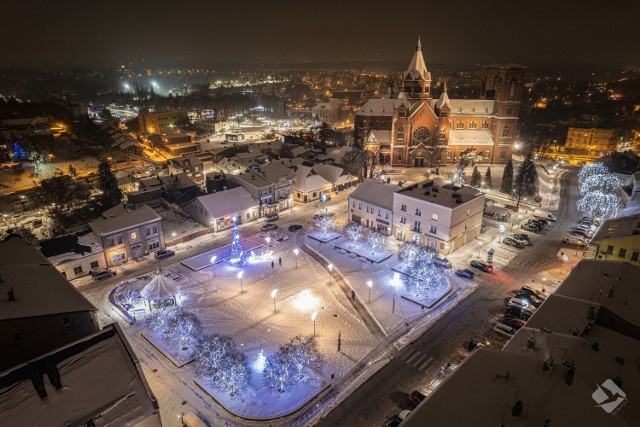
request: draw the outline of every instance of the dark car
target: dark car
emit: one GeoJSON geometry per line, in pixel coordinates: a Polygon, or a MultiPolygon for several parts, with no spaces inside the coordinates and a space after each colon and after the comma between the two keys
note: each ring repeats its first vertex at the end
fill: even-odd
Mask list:
{"type": "Polygon", "coordinates": [[[470,261],[470,265],[475,268],[485,272],[492,272],[493,268],[493,266],[489,265],[477,260],[470,261]]]}
{"type": "Polygon", "coordinates": [[[473,279],[474,277],[474,272],[470,270],[466,269],[461,269],[463,270],[456,270],[455,273],[458,276],[470,279],[473,279]]]}
{"type": "Polygon", "coordinates": [[[518,248],[522,248],[524,245],[519,242],[513,238],[507,237],[502,240],[502,242],[507,245],[518,248]]]}
{"type": "Polygon", "coordinates": [[[516,233],[518,234],[513,234],[513,237],[518,239],[521,240],[525,240],[529,242],[531,242],[529,235],[522,233],[516,233]]]}
{"type": "Polygon", "coordinates": [[[271,223],[267,223],[262,225],[261,230],[264,231],[274,230],[278,228],[279,227],[275,224],[271,223]]]}
{"type": "Polygon", "coordinates": [[[91,271],[91,275],[94,280],[101,280],[106,279],[112,277],[117,274],[116,273],[116,272],[112,270],[107,268],[108,269],[95,270],[91,271]]]}
{"type": "Polygon", "coordinates": [[[525,285],[521,288],[520,292],[525,293],[527,293],[533,295],[542,300],[546,299],[546,295],[543,293],[530,287],[525,285]]]}
{"type": "Polygon", "coordinates": [[[509,315],[505,314],[505,315],[501,317],[500,322],[515,329],[520,329],[525,323],[524,321],[516,317],[509,315]]]}
{"type": "Polygon", "coordinates": [[[581,237],[587,240],[591,240],[592,236],[593,237],[590,233],[579,230],[573,230],[572,233],[573,235],[581,237]]]}
{"type": "Polygon", "coordinates": [[[288,228],[289,231],[292,232],[297,231],[302,229],[302,225],[298,224],[291,224],[288,228]]]}
{"type": "Polygon", "coordinates": [[[157,259],[161,259],[170,257],[175,255],[175,251],[166,249],[161,249],[163,250],[159,250],[154,253],[154,257],[157,259]]]}
{"type": "Polygon", "coordinates": [[[417,390],[415,390],[409,395],[408,399],[409,401],[414,407],[420,404],[426,397],[426,396],[417,390]]]}
{"type": "Polygon", "coordinates": [[[538,227],[532,224],[525,224],[521,226],[522,229],[527,231],[537,233],[540,231],[538,227]]]}
{"type": "Polygon", "coordinates": [[[515,307],[507,307],[505,310],[505,314],[527,321],[532,315],[530,311],[515,307]]]}
{"type": "Polygon", "coordinates": [[[271,222],[275,221],[279,219],[279,214],[277,213],[271,213],[266,215],[265,216],[265,221],[270,222],[271,222]]]}

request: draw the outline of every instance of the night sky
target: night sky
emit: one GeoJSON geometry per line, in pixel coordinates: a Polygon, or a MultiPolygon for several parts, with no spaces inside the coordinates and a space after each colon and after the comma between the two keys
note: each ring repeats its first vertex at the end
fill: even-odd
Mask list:
{"type": "Polygon", "coordinates": [[[612,62],[627,65],[640,65],[640,0],[597,1],[593,0],[475,1],[367,1],[331,0],[316,2],[280,0],[271,2],[202,0],[64,1],[18,0],[3,2],[0,30],[0,64],[41,63],[119,64],[142,59],[148,65],[181,61],[186,64],[225,63],[279,63],[369,61],[406,61],[410,58],[418,35],[422,37],[426,63],[465,64],[496,62],[515,62],[527,65],[547,63],[612,62]]]}

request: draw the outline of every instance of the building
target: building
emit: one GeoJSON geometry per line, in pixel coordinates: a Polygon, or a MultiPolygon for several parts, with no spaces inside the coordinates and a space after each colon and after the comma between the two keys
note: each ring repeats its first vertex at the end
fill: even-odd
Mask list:
{"type": "Polygon", "coordinates": [[[292,207],[293,201],[293,181],[287,177],[288,168],[265,168],[257,167],[248,172],[237,175],[229,175],[228,182],[233,183],[242,187],[259,203],[259,216],[262,217],[271,213],[276,213],[292,207]]]}
{"type": "Polygon", "coordinates": [[[312,108],[312,114],[313,118],[320,122],[325,122],[330,125],[333,125],[343,121],[346,117],[346,110],[344,106],[344,102],[341,100],[332,98],[325,102],[318,103],[315,107],[312,108]]]}
{"type": "Polygon", "coordinates": [[[477,349],[445,379],[402,423],[402,427],[486,425],[523,426],[634,426],[640,416],[640,404],[633,399],[640,394],[640,370],[636,369],[640,356],[640,315],[635,304],[640,296],[637,280],[640,267],[622,263],[582,260],[556,291],[550,295],[526,324],[511,338],[502,351],[486,348],[477,349]]]}
{"type": "Polygon", "coordinates": [[[367,228],[376,230],[385,235],[390,235],[392,231],[393,217],[393,202],[395,192],[399,191],[402,187],[379,180],[370,179],[366,179],[348,196],[348,220],[367,228]]]}
{"type": "Polygon", "coordinates": [[[294,181],[294,200],[298,202],[305,203],[321,199],[324,194],[330,194],[332,190],[332,184],[314,171],[312,167],[301,164],[292,166],[292,170],[288,177],[294,181]]]}
{"type": "Polygon", "coordinates": [[[48,260],[63,276],[69,280],[76,278],[85,276],[93,270],[105,268],[107,265],[103,249],[99,242],[99,238],[89,229],[40,241],[40,251],[48,260]]]}
{"type": "Polygon", "coordinates": [[[134,206],[145,204],[154,207],[160,206],[162,198],[171,203],[181,204],[191,200],[200,194],[200,190],[198,184],[191,179],[186,173],[177,173],[163,176],[157,175],[151,178],[142,179],[138,184],[137,190],[127,194],[128,203],[134,206]]]}
{"type": "Polygon", "coordinates": [[[396,98],[368,100],[356,114],[354,126],[355,142],[379,154],[383,162],[395,166],[434,166],[450,161],[454,164],[463,152],[475,149],[486,163],[509,161],[512,154],[512,146],[515,142],[526,67],[515,64],[500,65],[494,64],[483,67],[481,99],[449,99],[445,82],[440,97],[434,99],[431,73],[427,70],[419,39],[416,50],[403,78],[402,90],[396,98]],[[370,137],[371,131],[387,131],[389,136],[376,135],[373,141],[370,137]]]}
{"type": "Polygon", "coordinates": [[[162,226],[162,219],[153,209],[146,205],[142,205],[130,210],[119,205],[104,212],[100,218],[90,223],[90,228],[99,239],[101,245],[104,249],[104,254],[107,266],[111,267],[122,264],[132,259],[138,259],[149,253],[166,247],[162,226]]]}
{"type": "MultiPolygon", "coordinates": [[[[329,182],[332,186],[332,191],[337,192],[353,186],[358,180],[358,178],[348,173],[344,168],[329,164],[317,163],[312,167],[313,171],[329,182]]],[[[328,156],[327,159],[331,159],[328,156]]]]}
{"type": "Polygon", "coordinates": [[[0,372],[51,351],[58,347],[72,342],[82,337],[100,331],[96,315],[97,309],[49,263],[45,257],[20,237],[12,237],[0,243],[0,251],[3,255],[0,259],[0,345],[2,352],[0,359],[0,372]]]}
{"type": "Polygon", "coordinates": [[[198,197],[185,205],[184,209],[187,214],[196,221],[206,227],[212,228],[217,232],[232,227],[232,220],[235,216],[237,224],[241,224],[255,220],[259,217],[259,205],[257,201],[253,199],[249,192],[242,187],[235,188],[198,197]]]}
{"type": "Polygon", "coordinates": [[[609,219],[603,222],[589,244],[597,260],[616,261],[630,263],[636,265],[640,265],[640,214],[609,219]]]}
{"type": "Polygon", "coordinates": [[[207,134],[215,134],[222,133],[233,130],[237,128],[237,123],[233,121],[222,121],[215,119],[205,119],[201,120],[194,121],[194,126],[199,130],[207,134]]]}
{"type": "Polygon", "coordinates": [[[580,154],[588,156],[596,156],[601,157],[612,153],[616,151],[617,145],[620,141],[621,131],[616,129],[580,128],[574,128],[570,127],[568,130],[565,145],[565,152],[573,154],[580,154]]]}
{"type": "Polygon", "coordinates": [[[432,248],[441,253],[447,254],[453,252],[474,239],[479,235],[483,216],[485,198],[484,193],[470,186],[460,187],[446,183],[440,179],[426,181],[403,188],[394,193],[393,206],[393,235],[399,240],[405,241],[432,248]]]}
{"type": "Polygon", "coordinates": [[[153,133],[163,133],[165,128],[174,128],[179,127],[188,123],[188,112],[185,110],[169,110],[171,111],[149,112],[145,112],[138,115],[139,128],[140,132],[152,134],[153,133]]]}

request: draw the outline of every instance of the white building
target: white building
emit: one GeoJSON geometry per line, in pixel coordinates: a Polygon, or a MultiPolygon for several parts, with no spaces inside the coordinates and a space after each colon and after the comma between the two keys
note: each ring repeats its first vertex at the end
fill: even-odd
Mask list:
{"type": "MultiPolygon", "coordinates": [[[[274,168],[265,168],[257,167],[248,172],[237,175],[228,175],[228,181],[242,186],[254,199],[258,201],[260,208],[259,212],[260,217],[270,213],[275,213],[290,208],[293,202],[292,198],[293,190],[293,181],[287,178],[287,173],[278,174],[274,168]]],[[[290,172],[285,167],[282,172],[290,172]]]]}
{"type": "Polygon", "coordinates": [[[346,117],[344,103],[342,100],[332,98],[327,102],[323,102],[318,104],[312,108],[312,116],[321,122],[325,122],[330,125],[340,122],[346,117]]]}
{"type": "Polygon", "coordinates": [[[259,203],[242,187],[237,187],[232,189],[214,193],[199,197],[186,204],[184,207],[185,211],[195,220],[204,226],[214,228],[215,232],[232,227],[232,218],[235,217],[238,224],[244,223],[255,220],[259,217],[259,203]]]}
{"type": "Polygon", "coordinates": [[[459,187],[447,183],[440,179],[426,181],[403,188],[394,193],[393,208],[393,233],[397,239],[432,248],[441,253],[447,254],[458,249],[478,236],[480,232],[484,207],[484,194],[472,187],[459,187]]]}
{"type": "Polygon", "coordinates": [[[394,193],[402,188],[398,185],[386,183],[382,180],[366,179],[348,196],[348,217],[349,221],[359,224],[367,228],[374,229],[385,235],[390,235],[392,230],[393,218],[393,207],[394,193]]]}

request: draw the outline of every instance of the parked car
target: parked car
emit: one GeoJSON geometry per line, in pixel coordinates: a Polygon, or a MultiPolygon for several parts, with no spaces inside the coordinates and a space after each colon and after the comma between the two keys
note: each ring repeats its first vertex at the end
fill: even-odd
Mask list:
{"type": "Polygon", "coordinates": [[[563,242],[571,245],[578,246],[586,246],[587,244],[587,240],[582,236],[574,234],[568,234],[563,237],[563,242]]]}
{"type": "Polygon", "coordinates": [[[557,220],[556,216],[545,210],[541,209],[535,209],[533,213],[534,217],[543,219],[547,221],[551,221],[554,222],[557,220]]]}
{"type": "Polygon", "coordinates": [[[540,230],[534,225],[528,223],[521,226],[522,229],[531,232],[538,233],[540,230]]]}
{"type": "Polygon", "coordinates": [[[503,239],[502,242],[507,245],[518,248],[523,248],[524,246],[523,244],[514,239],[510,237],[507,237],[503,239]]]}
{"type": "Polygon", "coordinates": [[[458,276],[463,277],[469,279],[473,279],[474,277],[474,272],[470,270],[466,269],[461,269],[463,270],[456,270],[455,273],[458,276]]]}
{"type": "Polygon", "coordinates": [[[155,252],[154,253],[154,257],[157,259],[161,259],[170,257],[175,255],[175,251],[166,249],[162,249],[155,252]]]}
{"type": "Polygon", "coordinates": [[[279,219],[279,215],[280,214],[276,213],[265,214],[265,221],[270,222],[271,222],[275,221],[279,219]]]}
{"type": "Polygon", "coordinates": [[[470,352],[474,350],[479,347],[486,347],[485,344],[472,340],[466,344],[464,348],[468,351],[470,352]]]}
{"type": "Polygon", "coordinates": [[[414,407],[420,404],[426,397],[426,396],[419,391],[418,390],[414,390],[411,394],[409,394],[408,400],[414,407]]]}
{"type": "Polygon", "coordinates": [[[262,225],[261,229],[264,231],[274,230],[278,228],[277,224],[269,223],[267,223],[262,225]]]}
{"type": "Polygon", "coordinates": [[[519,329],[523,326],[524,326],[525,322],[522,320],[513,316],[507,315],[503,315],[500,320],[500,323],[502,323],[515,329],[519,329]]]}
{"type": "Polygon", "coordinates": [[[493,271],[493,266],[487,264],[483,262],[476,260],[470,261],[470,265],[475,268],[489,273],[493,271]]]}
{"type": "Polygon", "coordinates": [[[452,266],[451,262],[447,259],[448,258],[438,256],[434,256],[433,260],[433,264],[439,267],[447,268],[451,268],[452,266]]]}
{"type": "Polygon", "coordinates": [[[528,221],[531,222],[537,223],[545,227],[548,225],[548,221],[545,220],[540,218],[532,218],[528,221]]]}
{"type": "Polygon", "coordinates": [[[399,417],[402,422],[411,412],[411,410],[404,410],[400,412],[399,417]]]}
{"type": "Polygon", "coordinates": [[[101,280],[106,279],[112,277],[116,275],[116,272],[113,270],[107,268],[105,269],[97,270],[93,270],[91,271],[91,275],[94,280],[101,280]]]}
{"type": "Polygon", "coordinates": [[[510,236],[509,237],[515,240],[519,243],[526,246],[530,244],[530,239],[529,241],[528,236],[526,239],[521,237],[523,235],[521,234],[514,234],[510,236]]]}
{"type": "Polygon", "coordinates": [[[521,288],[520,292],[528,293],[529,294],[533,295],[542,300],[546,300],[546,295],[543,293],[530,287],[525,285],[521,288]]]}
{"type": "Polygon", "coordinates": [[[591,233],[593,230],[591,226],[587,226],[577,225],[572,228],[577,231],[582,231],[586,233],[591,233]]]}
{"type": "Polygon", "coordinates": [[[533,220],[529,220],[526,224],[534,227],[539,231],[541,231],[544,227],[544,225],[543,224],[533,220]]]}
{"type": "Polygon", "coordinates": [[[521,299],[525,300],[527,302],[537,308],[538,307],[542,304],[543,300],[534,295],[521,291],[520,291],[516,293],[515,297],[521,299]]]}
{"type": "Polygon", "coordinates": [[[517,297],[513,297],[508,301],[508,306],[513,307],[519,308],[523,310],[527,310],[533,313],[536,309],[529,301],[522,298],[517,297]]]}
{"type": "Polygon", "coordinates": [[[515,307],[507,307],[504,313],[512,316],[526,321],[532,316],[532,312],[522,309],[515,307]]]}
{"type": "Polygon", "coordinates": [[[302,225],[298,224],[291,224],[288,228],[289,231],[292,232],[297,231],[301,229],[302,229],[302,225]]]}
{"type": "Polygon", "coordinates": [[[592,240],[590,239],[594,236],[588,232],[583,231],[579,230],[573,230],[572,234],[583,238],[586,240],[592,240]]]}
{"type": "Polygon", "coordinates": [[[516,329],[505,324],[499,322],[494,325],[493,330],[494,331],[504,335],[513,335],[516,333],[516,329]]]}

